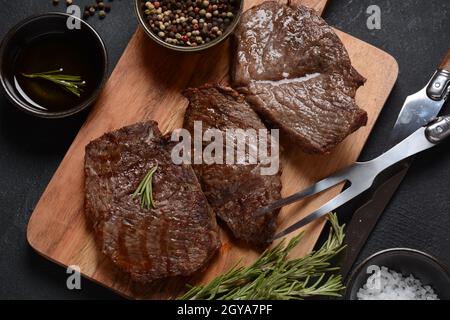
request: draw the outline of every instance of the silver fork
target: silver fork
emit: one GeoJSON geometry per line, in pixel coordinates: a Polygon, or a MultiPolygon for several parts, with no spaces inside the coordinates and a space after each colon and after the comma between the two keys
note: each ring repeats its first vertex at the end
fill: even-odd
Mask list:
{"type": "Polygon", "coordinates": [[[380,174],[401,161],[435,146],[443,141],[450,136],[450,116],[445,116],[437,119],[426,126],[421,128],[392,148],[377,158],[366,162],[357,162],[350,166],[302,191],[280,200],[258,210],[255,214],[259,216],[267,214],[275,210],[322,192],[343,182],[347,182],[351,185],[337,196],[315,211],[283,231],[274,236],[274,240],[285,236],[301,228],[315,220],[329,213],[353,199],[371,187],[376,179],[380,174]]]}

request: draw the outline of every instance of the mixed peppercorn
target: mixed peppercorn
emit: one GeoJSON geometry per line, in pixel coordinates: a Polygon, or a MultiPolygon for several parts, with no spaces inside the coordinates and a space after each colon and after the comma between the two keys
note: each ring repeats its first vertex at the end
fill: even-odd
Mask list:
{"type": "Polygon", "coordinates": [[[186,0],[182,1],[178,0],[142,0],[142,9],[152,32],[168,44],[183,46],[198,46],[210,42],[223,35],[234,19],[239,9],[240,0],[186,0]]]}
{"type": "MultiPolygon", "coordinates": [[[[111,5],[110,3],[106,3],[106,1],[111,2],[114,0],[96,0],[92,5],[88,5],[84,7],[83,16],[84,19],[88,19],[89,17],[94,16],[98,11],[98,17],[103,20],[106,16],[111,10],[111,5]]],[[[66,0],[66,5],[69,6],[73,4],[73,0],[66,0]]],[[[58,5],[60,1],[61,0],[52,0],[52,1],[54,5],[58,5]]]]}

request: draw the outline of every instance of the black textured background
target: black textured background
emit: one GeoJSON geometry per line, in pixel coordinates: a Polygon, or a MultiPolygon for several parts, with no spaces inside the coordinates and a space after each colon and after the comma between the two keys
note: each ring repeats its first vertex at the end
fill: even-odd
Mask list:
{"type": "MultiPolygon", "coordinates": [[[[93,299],[118,298],[112,292],[83,279],[81,291],[68,291],[65,285],[66,277],[65,270],[43,259],[30,249],[26,241],[26,226],[30,215],[44,189],[83,122],[85,115],[64,120],[50,121],[34,119],[17,111],[0,94],[0,299],[93,299]]],[[[400,66],[399,79],[363,153],[362,160],[370,159],[382,152],[389,133],[406,96],[419,90],[427,81],[450,46],[450,0],[331,0],[324,18],[332,25],[385,50],[396,58],[400,66]],[[382,13],[382,30],[369,31],[366,27],[366,8],[373,4],[380,6],[382,13]]],[[[361,255],[361,259],[381,249],[393,247],[410,247],[429,252],[450,266],[450,152],[448,143],[418,157],[414,163],[409,174],[376,228],[361,255]]],[[[111,71],[122,53],[136,26],[131,0],[114,0],[111,14],[103,22],[94,17],[88,21],[103,35],[109,52],[111,71]]],[[[61,11],[65,9],[64,1],[57,7],[53,7],[51,0],[0,0],[0,40],[13,25],[29,15],[51,11],[61,11]]],[[[74,0],[75,4],[85,5],[93,1],[74,0]]]]}

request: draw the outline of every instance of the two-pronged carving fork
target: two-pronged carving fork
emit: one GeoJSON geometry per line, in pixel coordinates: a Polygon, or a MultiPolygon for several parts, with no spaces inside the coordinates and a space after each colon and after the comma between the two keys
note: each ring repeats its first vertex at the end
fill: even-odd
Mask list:
{"type": "Polygon", "coordinates": [[[291,196],[280,200],[258,210],[255,215],[261,215],[266,214],[274,210],[296,202],[319,193],[343,182],[348,182],[350,186],[333,199],[328,202],[317,210],[275,236],[274,239],[280,238],[289,234],[336,209],[354,198],[370,188],[378,176],[386,170],[403,160],[435,146],[443,141],[450,136],[450,116],[445,116],[437,119],[426,126],[421,128],[389,150],[377,158],[367,162],[357,162],[345,169],[319,182],[307,189],[291,196]]]}

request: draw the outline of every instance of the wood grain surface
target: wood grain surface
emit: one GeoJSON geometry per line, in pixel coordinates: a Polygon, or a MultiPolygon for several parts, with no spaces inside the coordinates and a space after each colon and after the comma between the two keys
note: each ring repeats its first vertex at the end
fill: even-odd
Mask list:
{"type": "Polygon", "coordinates": [[[450,72],[450,49],[449,49],[446,56],[443,60],[439,68],[442,70],[444,70],[450,72]]]}
{"type": "MultiPolygon", "coordinates": [[[[190,279],[173,279],[148,286],[134,284],[128,277],[114,267],[106,257],[99,251],[84,215],[84,177],[83,170],[85,145],[107,132],[140,121],[151,119],[158,121],[161,131],[167,132],[181,126],[187,102],[180,92],[186,87],[199,85],[209,81],[227,82],[229,67],[229,45],[228,41],[206,52],[191,54],[173,52],[157,45],[148,38],[142,30],[138,28],[116,67],[103,92],[38,203],[29,222],[27,235],[30,245],[39,253],[62,266],[77,265],[84,276],[105,286],[126,297],[138,299],[157,299],[174,298],[183,290],[186,282],[193,284],[204,283],[227,270],[238,262],[251,263],[260,253],[234,242],[225,231],[221,231],[222,247],[207,269],[190,279]]],[[[398,65],[392,57],[384,52],[347,34],[336,31],[348,49],[354,66],[368,81],[357,93],[357,104],[368,112],[369,120],[368,125],[349,137],[328,156],[312,156],[304,154],[293,146],[285,146],[282,162],[284,169],[282,177],[283,189],[281,193],[285,196],[304,188],[339,169],[356,161],[395,82],[398,74],[398,65]]],[[[282,209],[279,220],[279,231],[320,206],[340,192],[339,186],[316,197],[282,209]]],[[[306,232],[303,242],[296,249],[293,256],[301,256],[310,251],[316,242],[324,225],[324,220],[319,220],[302,229],[306,232]]],[[[320,11],[325,1],[304,1],[314,6],[320,11]]],[[[244,3],[246,8],[261,2],[257,0],[244,3]]]]}

